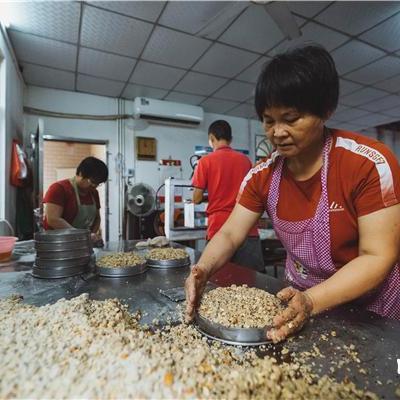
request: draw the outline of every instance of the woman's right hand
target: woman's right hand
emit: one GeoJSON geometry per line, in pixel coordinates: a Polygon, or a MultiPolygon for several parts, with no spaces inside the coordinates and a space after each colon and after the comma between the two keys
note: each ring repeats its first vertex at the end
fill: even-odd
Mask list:
{"type": "Polygon", "coordinates": [[[208,273],[198,265],[194,265],[189,276],[188,277],[185,282],[186,306],[185,321],[188,323],[192,321],[194,317],[194,314],[198,306],[208,280],[208,273]]]}

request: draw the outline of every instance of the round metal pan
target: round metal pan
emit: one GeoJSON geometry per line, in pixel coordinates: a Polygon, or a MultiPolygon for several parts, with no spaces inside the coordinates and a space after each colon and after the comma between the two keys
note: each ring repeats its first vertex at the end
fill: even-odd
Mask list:
{"type": "Polygon", "coordinates": [[[88,257],[92,254],[91,249],[87,248],[76,249],[74,250],[69,250],[61,251],[63,250],[51,251],[46,251],[38,250],[37,253],[37,257],[41,259],[52,260],[56,261],[59,260],[69,259],[73,258],[73,259],[77,258],[88,257]]]}
{"type": "Polygon", "coordinates": [[[60,267],[52,268],[41,268],[34,265],[32,271],[32,275],[37,278],[52,279],[57,279],[70,277],[84,273],[90,270],[85,266],[76,267],[72,268],[64,268],[60,267]]]}
{"type": "Polygon", "coordinates": [[[81,240],[77,241],[71,241],[53,242],[49,242],[35,241],[35,248],[37,252],[42,251],[60,251],[80,249],[87,248],[92,248],[90,241],[86,240],[81,240]]]}
{"type": "Polygon", "coordinates": [[[190,265],[190,258],[189,256],[184,258],[179,259],[165,260],[157,260],[149,259],[149,257],[146,261],[148,266],[152,268],[164,269],[181,267],[185,267],[190,265]]]}
{"type": "Polygon", "coordinates": [[[146,263],[141,263],[143,264],[139,264],[132,266],[118,268],[114,267],[101,267],[96,265],[96,269],[99,275],[105,277],[116,278],[123,277],[132,276],[144,273],[147,269],[147,267],[146,263]]]}
{"type": "Polygon", "coordinates": [[[62,267],[66,268],[77,267],[88,264],[91,258],[90,256],[84,256],[86,257],[73,258],[57,259],[59,260],[51,259],[44,259],[37,257],[35,261],[35,264],[39,267],[47,267],[45,268],[52,267],[62,267]]]}
{"type": "Polygon", "coordinates": [[[47,230],[49,231],[35,233],[34,239],[41,242],[56,242],[71,241],[86,240],[90,240],[90,231],[83,229],[62,229],[58,230],[47,230]]]}
{"type": "Polygon", "coordinates": [[[226,327],[220,324],[212,322],[202,317],[197,313],[195,315],[195,320],[198,330],[210,339],[217,340],[230,345],[251,346],[257,346],[269,343],[271,343],[271,341],[267,339],[266,332],[270,329],[269,327],[259,328],[238,328],[226,327]]]}

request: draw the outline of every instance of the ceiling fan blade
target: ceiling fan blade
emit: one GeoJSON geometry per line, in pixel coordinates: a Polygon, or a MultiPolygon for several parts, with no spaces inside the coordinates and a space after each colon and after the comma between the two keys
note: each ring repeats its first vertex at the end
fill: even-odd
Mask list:
{"type": "Polygon", "coordinates": [[[275,22],[284,35],[289,39],[293,39],[297,38],[301,36],[301,32],[294,17],[289,8],[284,2],[271,2],[263,6],[266,11],[275,22]]]}
{"type": "Polygon", "coordinates": [[[232,3],[230,2],[224,7],[213,17],[208,20],[195,34],[195,35],[207,38],[208,36],[213,34],[214,32],[227,25],[238,15],[246,8],[250,5],[247,1],[236,1],[232,3]]]}

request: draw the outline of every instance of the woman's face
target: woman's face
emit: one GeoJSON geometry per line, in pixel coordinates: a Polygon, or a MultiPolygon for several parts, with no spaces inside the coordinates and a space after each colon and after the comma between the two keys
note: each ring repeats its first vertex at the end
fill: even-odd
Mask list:
{"type": "Polygon", "coordinates": [[[296,108],[276,107],[265,109],[263,116],[263,125],[268,138],[282,156],[289,157],[294,157],[306,154],[308,150],[314,149],[317,146],[321,146],[325,120],[314,115],[301,113],[296,108]]]}

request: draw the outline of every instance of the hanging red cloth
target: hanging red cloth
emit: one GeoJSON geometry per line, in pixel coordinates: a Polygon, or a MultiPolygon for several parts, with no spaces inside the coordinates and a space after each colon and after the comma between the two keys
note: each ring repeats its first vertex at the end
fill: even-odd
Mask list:
{"type": "Polygon", "coordinates": [[[29,172],[28,167],[27,158],[21,144],[17,139],[13,139],[12,148],[11,160],[10,177],[10,184],[16,187],[26,187],[29,183],[29,172]]]}

